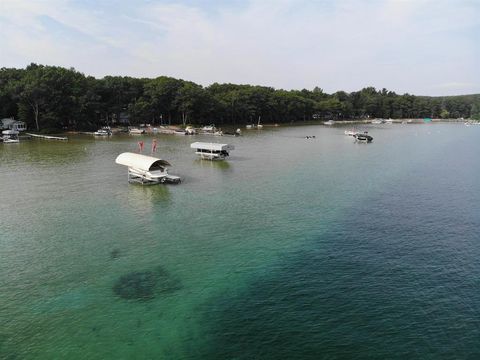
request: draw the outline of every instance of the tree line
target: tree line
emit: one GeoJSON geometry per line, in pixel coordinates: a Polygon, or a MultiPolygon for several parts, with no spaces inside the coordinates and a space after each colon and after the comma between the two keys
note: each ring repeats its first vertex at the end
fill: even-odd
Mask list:
{"type": "Polygon", "coordinates": [[[26,122],[30,128],[41,130],[61,129],[84,130],[94,129],[100,126],[117,124],[122,120],[126,120],[132,125],[144,123],[156,124],[209,124],[238,126],[259,121],[266,123],[296,123],[327,119],[342,120],[373,118],[465,118],[480,119],[480,94],[474,95],[431,97],[406,94],[400,95],[386,89],[378,90],[372,87],[349,93],[342,91],[328,94],[318,87],[311,90],[284,90],[271,87],[217,83],[204,87],[193,82],[162,76],[153,79],[116,76],[107,76],[101,79],[87,76],[71,68],[31,64],[24,69],[0,68],[0,118],[13,117],[26,122]]]}

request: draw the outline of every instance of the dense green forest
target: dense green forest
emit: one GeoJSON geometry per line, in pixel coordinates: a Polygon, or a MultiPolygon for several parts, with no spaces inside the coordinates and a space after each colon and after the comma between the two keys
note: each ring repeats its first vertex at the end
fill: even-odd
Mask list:
{"type": "Polygon", "coordinates": [[[43,130],[58,129],[84,130],[97,128],[102,125],[112,125],[128,119],[130,124],[148,123],[153,124],[215,124],[219,126],[229,125],[236,126],[260,120],[264,123],[293,123],[326,119],[345,120],[369,118],[471,118],[480,119],[480,95],[471,95],[436,97],[416,96],[408,94],[400,95],[386,89],[378,90],[372,87],[349,93],[340,91],[329,95],[317,87],[312,90],[284,90],[271,87],[215,83],[206,87],[188,81],[162,76],[154,79],[110,76],[99,79],[85,75],[73,69],[32,64],[24,69],[0,68],[0,118],[11,117],[25,121],[31,129],[43,130]]]}

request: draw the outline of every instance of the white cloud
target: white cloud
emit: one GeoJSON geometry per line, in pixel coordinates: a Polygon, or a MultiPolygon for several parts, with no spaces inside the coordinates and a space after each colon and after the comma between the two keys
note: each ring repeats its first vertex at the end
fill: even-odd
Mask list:
{"type": "Polygon", "coordinates": [[[215,9],[202,8],[175,3],[139,2],[110,13],[78,6],[67,0],[28,1],[24,0],[2,0],[2,12],[7,20],[6,31],[8,39],[0,40],[0,45],[9,55],[2,55],[1,65],[22,66],[31,61],[72,66],[92,75],[119,74],[151,77],[165,74],[198,82],[205,85],[215,82],[227,82],[261,84],[284,88],[311,88],[319,86],[330,92],[338,90],[352,91],[367,86],[386,87],[401,93],[440,94],[479,92],[480,77],[480,71],[473,60],[480,54],[475,35],[480,28],[480,5],[473,2],[421,1],[356,1],[350,0],[317,2],[300,0],[253,0],[240,6],[230,7],[223,5],[215,9]],[[38,19],[43,14],[63,25],[67,31],[61,35],[48,28],[38,19]],[[442,83],[465,84],[458,87],[441,87],[442,83]]]}

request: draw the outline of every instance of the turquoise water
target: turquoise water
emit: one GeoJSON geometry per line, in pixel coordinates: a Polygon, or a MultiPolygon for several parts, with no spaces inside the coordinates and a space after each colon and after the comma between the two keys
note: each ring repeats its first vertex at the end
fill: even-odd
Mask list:
{"type": "MultiPolygon", "coordinates": [[[[384,125],[368,128],[375,141],[371,144],[356,144],[342,133],[346,128],[314,126],[251,131],[239,138],[214,138],[237,146],[227,163],[198,161],[188,144],[193,141],[210,141],[208,137],[158,136],[158,155],[174,164],[170,172],[184,178],[179,186],[143,186],[127,184],[126,169],[113,162],[118,153],[135,150],[138,137],[116,136],[106,140],[74,135],[68,142],[25,141],[19,144],[0,145],[0,186],[3,194],[0,206],[0,359],[204,359],[431,358],[476,358],[480,356],[480,199],[479,128],[445,124],[384,125]],[[120,278],[133,273],[154,274],[152,297],[126,300],[113,291],[120,278]],[[316,139],[305,139],[304,135],[316,135],[316,139]]],[[[144,136],[148,148],[152,139],[144,136]]]]}

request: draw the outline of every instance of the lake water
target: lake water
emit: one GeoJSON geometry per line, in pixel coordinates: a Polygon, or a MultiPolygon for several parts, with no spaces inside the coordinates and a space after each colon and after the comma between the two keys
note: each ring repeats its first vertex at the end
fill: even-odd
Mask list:
{"type": "Polygon", "coordinates": [[[135,151],[137,141],[144,140],[148,149],[153,137],[113,136],[110,140],[73,135],[68,142],[24,141],[19,144],[0,144],[0,359],[334,359],[341,358],[364,359],[480,359],[480,127],[452,124],[369,126],[374,143],[360,145],[342,133],[347,128],[318,126],[268,128],[247,132],[241,138],[159,135],[157,155],[172,163],[171,173],[183,177],[181,185],[140,186],[127,183],[126,168],[113,163],[120,152],[135,151]],[[198,161],[189,144],[193,141],[224,141],[236,146],[227,162],[198,161]],[[142,299],[120,297],[117,290],[144,291],[142,299]]]}

